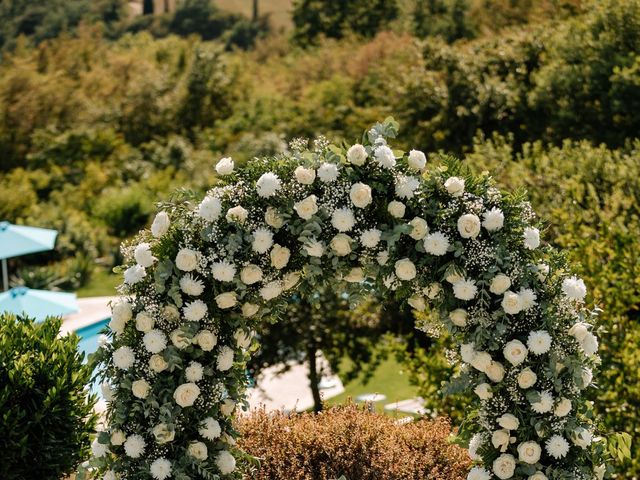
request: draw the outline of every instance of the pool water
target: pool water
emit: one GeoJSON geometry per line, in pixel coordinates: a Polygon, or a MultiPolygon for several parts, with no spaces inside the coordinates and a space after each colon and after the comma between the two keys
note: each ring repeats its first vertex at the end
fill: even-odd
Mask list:
{"type": "MultiPolygon", "coordinates": [[[[109,318],[103,320],[76,330],[75,332],[80,338],[78,349],[85,354],[85,362],[88,355],[89,355],[97,351],[99,344],[100,332],[106,327],[110,320],[109,318]]],[[[102,399],[99,382],[94,382],[91,386],[92,393],[96,394],[102,399]]]]}

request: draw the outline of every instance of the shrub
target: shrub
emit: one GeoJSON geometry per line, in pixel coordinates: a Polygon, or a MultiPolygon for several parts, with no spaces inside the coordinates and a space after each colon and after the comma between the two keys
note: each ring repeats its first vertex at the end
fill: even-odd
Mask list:
{"type": "Polygon", "coordinates": [[[3,480],[46,479],[58,479],[72,471],[88,454],[91,433],[95,430],[96,416],[93,412],[96,397],[88,394],[86,386],[90,382],[91,368],[83,364],[83,355],[77,351],[79,338],[74,334],[59,339],[60,319],[50,318],[41,323],[36,323],[32,320],[4,313],[0,317],[0,452],[0,476],[3,480]]]}
{"type": "Polygon", "coordinates": [[[470,462],[466,450],[447,442],[451,431],[448,421],[441,418],[434,421],[422,420],[402,425],[390,417],[370,412],[365,408],[352,405],[340,407],[333,407],[319,414],[305,413],[289,416],[282,413],[270,414],[259,410],[239,419],[239,428],[242,434],[240,445],[246,452],[261,459],[261,466],[249,477],[254,479],[323,480],[335,479],[343,475],[349,480],[384,480],[465,479],[470,462]]]}

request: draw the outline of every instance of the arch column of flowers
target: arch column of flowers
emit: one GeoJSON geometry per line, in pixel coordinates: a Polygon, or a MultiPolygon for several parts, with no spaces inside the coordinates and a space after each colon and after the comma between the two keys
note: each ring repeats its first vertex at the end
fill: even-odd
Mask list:
{"type": "Polygon", "coordinates": [[[285,309],[289,292],[310,295],[319,283],[342,280],[349,292],[388,291],[420,311],[434,308],[459,344],[459,375],[452,381],[473,396],[475,406],[461,435],[469,439],[469,454],[475,462],[468,479],[601,479],[604,471],[584,390],[591,386],[598,345],[584,301],[586,285],[572,274],[562,255],[541,244],[538,221],[524,195],[500,193],[488,175],[472,176],[460,162],[448,158],[443,165],[427,165],[425,154],[414,149],[407,154],[393,149],[387,142],[397,134],[397,123],[389,119],[366,132],[361,143],[342,148],[319,138],[310,149],[304,141],[294,140],[289,154],[255,160],[238,170],[230,158],[222,159],[215,168],[223,181],[202,199],[184,199],[162,205],[149,231],[142,231],[132,244],[124,246],[122,298],[113,306],[110,341],[98,351],[105,380],[102,390],[108,403],[107,428],[97,436],[92,463],[105,479],[211,479],[239,477],[236,460],[243,455],[235,448],[234,410],[246,406],[246,361],[256,343],[255,331],[262,317],[277,318],[285,309]]]}

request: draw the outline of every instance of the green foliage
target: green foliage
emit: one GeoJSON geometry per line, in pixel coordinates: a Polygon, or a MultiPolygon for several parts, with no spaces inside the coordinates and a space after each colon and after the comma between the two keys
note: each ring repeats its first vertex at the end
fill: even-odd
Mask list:
{"type": "Polygon", "coordinates": [[[314,44],[320,36],[328,38],[341,38],[346,35],[352,34],[371,37],[381,30],[387,29],[390,21],[396,18],[399,10],[396,0],[355,1],[337,0],[324,1],[316,0],[296,0],[293,5],[292,18],[295,28],[293,38],[296,43],[303,46],[314,44]]]}
{"type": "Polygon", "coordinates": [[[115,188],[106,190],[96,203],[94,210],[95,217],[103,221],[104,223],[115,236],[122,237],[130,236],[145,226],[153,210],[153,202],[149,195],[139,188],[132,186],[128,188],[115,188]]]}
{"type": "Polygon", "coordinates": [[[64,337],[58,337],[61,320],[50,318],[41,323],[35,323],[30,319],[3,314],[0,319],[0,447],[2,451],[0,458],[0,477],[7,480],[21,480],[27,478],[58,479],[72,472],[88,455],[90,436],[95,429],[97,418],[93,411],[96,397],[88,394],[86,386],[90,382],[91,368],[83,363],[83,355],[77,352],[79,338],[74,334],[64,337]]]}

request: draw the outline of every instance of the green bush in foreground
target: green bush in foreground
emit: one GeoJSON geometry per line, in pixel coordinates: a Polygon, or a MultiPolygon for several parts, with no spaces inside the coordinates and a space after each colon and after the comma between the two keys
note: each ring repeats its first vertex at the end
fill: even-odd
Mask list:
{"type": "Polygon", "coordinates": [[[86,386],[90,382],[91,368],[83,364],[83,355],[77,351],[79,338],[75,334],[63,337],[58,337],[62,320],[52,317],[39,324],[30,319],[5,313],[0,316],[0,453],[0,477],[4,480],[47,479],[58,479],[71,472],[88,454],[91,434],[95,429],[97,417],[92,411],[96,398],[88,393],[86,386]]]}

